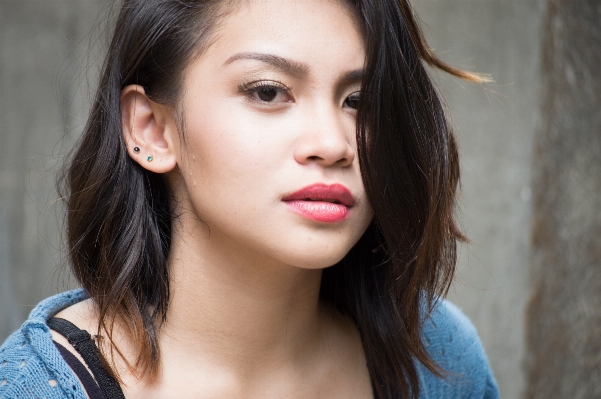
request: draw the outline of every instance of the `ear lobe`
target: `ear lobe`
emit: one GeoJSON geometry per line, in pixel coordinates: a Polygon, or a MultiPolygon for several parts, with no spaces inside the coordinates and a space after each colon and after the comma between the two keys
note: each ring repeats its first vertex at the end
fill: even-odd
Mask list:
{"type": "Polygon", "coordinates": [[[124,138],[129,156],[147,170],[157,173],[165,173],[174,169],[177,164],[177,158],[174,150],[178,132],[176,124],[170,109],[165,106],[155,103],[147,97],[143,87],[138,85],[129,85],[122,90],[121,97],[122,126],[124,138]]]}

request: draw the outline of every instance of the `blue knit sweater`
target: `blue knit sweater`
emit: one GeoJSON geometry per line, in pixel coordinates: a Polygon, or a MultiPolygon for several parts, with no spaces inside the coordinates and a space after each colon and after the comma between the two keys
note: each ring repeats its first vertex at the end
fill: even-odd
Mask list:
{"type": "MultiPolygon", "coordinates": [[[[53,343],[46,321],[61,310],[88,297],[82,288],[53,296],[43,301],[34,308],[29,317],[18,331],[9,336],[0,349],[0,398],[12,399],[19,398],[68,398],[85,399],[86,395],[78,379],[63,359],[53,343]]],[[[421,385],[420,398],[452,399],[456,398],[495,399],[499,397],[496,384],[475,329],[465,315],[452,304],[442,300],[424,325],[423,340],[431,356],[441,367],[450,373],[443,379],[435,377],[419,363],[418,368],[421,385]]]]}

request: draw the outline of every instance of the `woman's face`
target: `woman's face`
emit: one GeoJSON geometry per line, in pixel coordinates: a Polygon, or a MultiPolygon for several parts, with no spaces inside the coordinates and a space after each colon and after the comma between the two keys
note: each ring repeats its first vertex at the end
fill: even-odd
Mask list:
{"type": "Polygon", "coordinates": [[[186,69],[181,107],[185,126],[185,142],[174,146],[181,178],[172,183],[182,209],[193,211],[182,215],[186,223],[197,223],[199,228],[209,229],[213,244],[229,250],[263,256],[290,265],[305,268],[319,268],[334,264],[345,255],[365,231],[373,215],[362,184],[356,151],[355,130],[356,108],[365,53],[361,32],[356,19],[348,7],[337,1],[325,0],[257,0],[245,2],[222,20],[217,29],[215,42],[186,69]]]}

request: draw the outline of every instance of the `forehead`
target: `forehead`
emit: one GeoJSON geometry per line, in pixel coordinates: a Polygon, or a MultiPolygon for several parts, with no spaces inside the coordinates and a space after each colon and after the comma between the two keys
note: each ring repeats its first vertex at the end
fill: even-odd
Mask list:
{"type": "Polygon", "coordinates": [[[233,2],[230,9],[216,27],[214,40],[201,58],[210,57],[225,61],[233,55],[240,52],[252,52],[272,54],[305,63],[316,68],[338,68],[345,66],[352,68],[362,67],[365,54],[362,30],[358,18],[348,3],[341,0],[247,0],[233,2]]]}

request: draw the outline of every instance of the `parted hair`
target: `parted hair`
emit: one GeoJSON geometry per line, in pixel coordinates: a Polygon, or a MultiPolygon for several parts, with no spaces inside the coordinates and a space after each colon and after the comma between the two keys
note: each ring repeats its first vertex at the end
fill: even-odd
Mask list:
{"type": "MultiPolygon", "coordinates": [[[[472,82],[483,82],[483,77],[456,69],[438,59],[428,47],[408,0],[340,0],[352,7],[361,23],[366,47],[365,71],[356,121],[357,146],[362,179],[375,217],[361,239],[339,263],[323,270],[320,298],[354,320],[360,334],[375,395],[380,398],[418,397],[419,383],[415,362],[420,362],[439,376],[444,372],[431,360],[421,338],[423,318],[439,298],[446,295],[455,270],[457,241],[464,239],[455,222],[454,209],[459,170],[457,146],[443,102],[426,70],[426,64],[472,82]]],[[[138,376],[154,379],[160,359],[158,336],[169,305],[170,291],[168,261],[171,243],[170,193],[162,176],[145,170],[129,157],[123,136],[120,91],[129,84],[142,85],[151,101],[175,106],[181,97],[183,70],[209,45],[219,21],[236,0],[124,0],[120,10],[86,126],[59,182],[66,202],[66,236],[68,256],[73,273],[99,308],[99,329],[105,330],[111,343],[114,320],[127,320],[128,335],[138,344],[136,361],[129,365],[138,376]]],[[[103,353],[106,367],[118,378],[108,355],[103,353]]]]}

